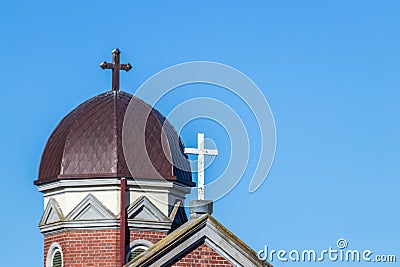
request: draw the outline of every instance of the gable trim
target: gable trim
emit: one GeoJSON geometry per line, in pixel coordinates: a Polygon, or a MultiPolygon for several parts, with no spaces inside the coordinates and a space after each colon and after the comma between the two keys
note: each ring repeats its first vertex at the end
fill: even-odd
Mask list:
{"type": "Polygon", "coordinates": [[[51,198],[48,202],[46,206],[45,210],[40,221],[39,226],[47,225],[49,224],[53,224],[64,220],[64,216],[62,211],[57,201],[53,198],[51,198]],[[55,218],[56,219],[52,219],[50,218],[55,218]]]}
{"type": "Polygon", "coordinates": [[[127,212],[127,217],[128,221],[135,221],[139,220],[141,221],[162,222],[169,222],[170,224],[170,219],[164,215],[164,213],[159,210],[146,196],[142,196],[137,199],[128,207],[127,212]],[[144,217],[140,218],[140,215],[144,217]],[[139,219],[135,218],[139,217],[139,219]]]}
{"type": "Polygon", "coordinates": [[[116,216],[108,209],[92,194],[88,194],[67,216],[65,219],[67,221],[81,221],[99,220],[116,219],[116,216]]]}
{"type": "Polygon", "coordinates": [[[148,250],[126,265],[127,267],[134,266],[140,267],[151,266],[167,266],[172,263],[181,255],[189,250],[199,242],[203,242],[223,257],[229,261],[235,266],[245,266],[272,267],[268,262],[259,260],[256,253],[244,243],[230,232],[215,219],[210,215],[206,214],[198,218],[191,220],[176,230],[160,241],[148,250]]]}

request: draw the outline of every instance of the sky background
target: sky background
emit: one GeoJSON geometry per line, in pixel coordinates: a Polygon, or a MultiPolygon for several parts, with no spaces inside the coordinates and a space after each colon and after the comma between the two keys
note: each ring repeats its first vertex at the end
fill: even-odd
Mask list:
{"type": "MultiPolygon", "coordinates": [[[[194,60],[206,60],[224,63],[244,72],[261,88],[273,112],[277,133],[277,147],[275,160],[268,178],[258,191],[249,195],[248,189],[257,157],[256,150],[250,156],[249,170],[233,190],[215,203],[214,217],[255,250],[263,249],[265,245],[272,249],[310,249],[321,250],[336,246],[338,238],[346,238],[350,249],[370,249],[376,254],[396,254],[400,262],[400,217],[399,212],[400,190],[400,123],[400,33],[400,3],[396,1],[341,1],[208,1],[89,1],[18,1],[0,1],[0,64],[2,143],[1,161],[3,188],[0,198],[2,214],[0,224],[0,253],[2,266],[43,266],[43,238],[37,226],[43,211],[43,197],[32,183],[37,177],[39,161],[47,139],[60,120],[82,102],[111,88],[111,73],[100,69],[99,62],[111,60],[111,50],[117,47],[122,51],[121,62],[131,62],[135,69],[121,75],[121,89],[131,93],[153,74],[171,65],[194,60]]],[[[192,85],[181,88],[156,106],[165,115],[182,101],[199,96],[213,97],[233,107],[246,124],[250,135],[254,134],[250,111],[224,89],[207,85],[192,85]]],[[[228,163],[229,141],[222,127],[208,120],[198,120],[187,124],[180,135],[187,146],[196,146],[196,132],[201,131],[214,141],[221,153],[206,172],[206,180],[219,175],[228,163]]],[[[274,266],[363,266],[368,264],[332,263],[284,263],[273,261],[274,266]]],[[[370,264],[372,266],[393,266],[397,264],[370,264]]],[[[250,140],[255,147],[259,140],[250,140]]]]}

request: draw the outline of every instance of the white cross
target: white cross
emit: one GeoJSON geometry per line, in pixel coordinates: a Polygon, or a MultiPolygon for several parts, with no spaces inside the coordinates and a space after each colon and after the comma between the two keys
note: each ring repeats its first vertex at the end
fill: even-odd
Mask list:
{"type": "Polygon", "coordinates": [[[198,200],[204,200],[204,155],[208,155],[217,156],[218,154],[218,150],[216,149],[204,149],[204,133],[198,133],[198,148],[185,148],[184,151],[185,154],[194,154],[198,155],[198,200]]]}

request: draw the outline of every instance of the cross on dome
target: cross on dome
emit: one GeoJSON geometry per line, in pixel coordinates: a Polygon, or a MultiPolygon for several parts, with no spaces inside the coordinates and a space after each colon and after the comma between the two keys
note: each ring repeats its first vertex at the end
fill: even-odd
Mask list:
{"type": "Polygon", "coordinates": [[[119,78],[120,70],[122,70],[129,71],[132,67],[129,63],[125,64],[120,64],[120,50],[117,48],[112,51],[113,58],[112,56],[112,63],[105,62],[105,61],[100,64],[101,69],[112,69],[112,90],[115,91],[119,91],[119,78]]]}
{"type": "Polygon", "coordinates": [[[216,149],[205,149],[204,146],[204,133],[198,133],[198,147],[196,148],[185,148],[184,153],[187,154],[193,154],[198,155],[198,200],[204,200],[204,155],[218,156],[218,150],[216,149]]]}

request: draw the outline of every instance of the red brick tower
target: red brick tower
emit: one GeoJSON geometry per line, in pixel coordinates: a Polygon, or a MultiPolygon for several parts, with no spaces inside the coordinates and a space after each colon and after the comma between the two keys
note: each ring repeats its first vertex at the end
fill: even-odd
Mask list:
{"type": "Polygon", "coordinates": [[[174,160],[178,157],[180,166],[185,165],[185,170],[190,170],[189,163],[183,152],[183,146],[178,134],[160,113],[139,99],[119,90],[116,73],[121,69],[130,70],[130,64],[119,64],[119,50],[113,50],[114,63],[102,63],[102,68],[113,68],[113,90],[91,98],[77,107],[62,120],[50,136],[43,153],[40,165],[38,178],[34,183],[44,195],[44,211],[39,227],[44,236],[44,267],[119,266],[132,259],[188,220],[182,206],[184,199],[194,185],[190,172],[177,169],[174,160]],[[129,105],[131,121],[146,119],[145,132],[141,134],[139,127],[132,127],[128,139],[122,140],[124,117],[129,105]],[[128,166],[123,149],[128,147],[129,161],[134,162],[128,166]],[[142,145],[135,137],[143,135],[146,143],[142,145]],[[152,166],[148,166],[145,159],[149,159],[152,166]],[[153,174],[154,169],[159,175],[153,174]]]}

